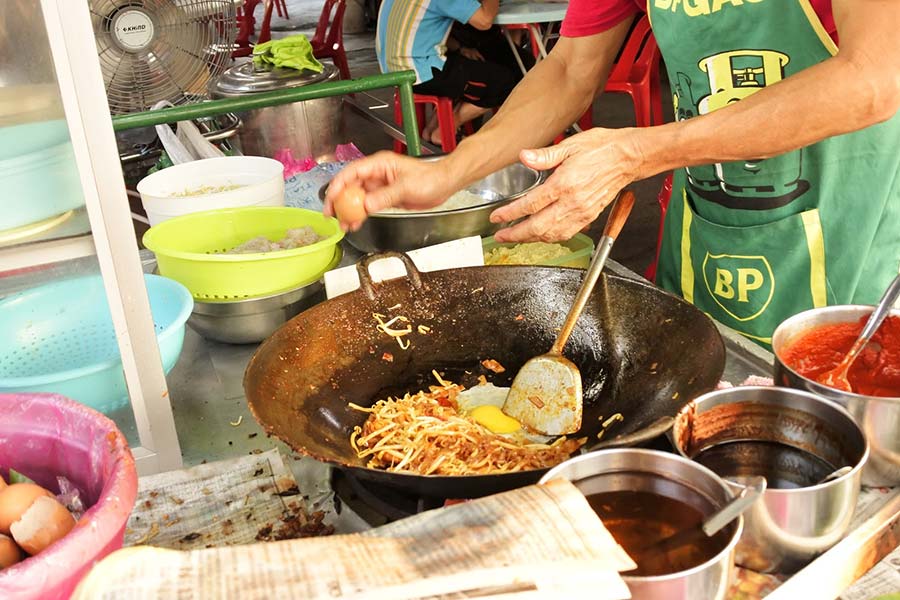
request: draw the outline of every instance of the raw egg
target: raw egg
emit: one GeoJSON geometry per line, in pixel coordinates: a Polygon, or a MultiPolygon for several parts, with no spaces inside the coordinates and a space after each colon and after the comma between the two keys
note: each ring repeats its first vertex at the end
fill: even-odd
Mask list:
{"type": "Polygon", "coordinates": [[[344,188],[335,201],[334,205],[335,213],[339,221],[343,223],[349,224],[361,222],[365,220],[367,216],[365,205],[365,198],[366,194],[362,187],[352,185],[344,188]]]}
{"type": "Polygon", "coordinates": [[[10,527],[28,510],[38,497],[52,497],[51,493],[40,486],[30,483],[15,483],[0,490],[0,532],[7,535],[11,533],[10,527]]]}
{"type": "Polygon", "coordinates": [[[31,555],[37,554],[69,533],[75,525],[75,521],[68,509],[52,496],[42,496],[37,498],[27,510],[11,527],[12,536],[22,549],[31,555]]]}
{"type": "Polygon", "coordinates": [[[12,538],[3,534],[0,534],[0,570],[7,568],[21,561],[23,557],[22,552],[12,538]]]}

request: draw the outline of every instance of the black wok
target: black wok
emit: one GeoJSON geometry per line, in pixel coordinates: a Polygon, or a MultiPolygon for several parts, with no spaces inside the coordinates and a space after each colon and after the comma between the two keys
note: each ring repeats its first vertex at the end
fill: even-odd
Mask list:
{"type": "MultiPolygon", "coordinates": [[[[363,424],[368,414],[348,408],[349,401],[366,407],[389,395],[422,389],[433,383],[432,368],[458,384],[474,385],[481,373],[497,385],[507,385],[526,360],[550,349],[584,273],[577,269],[515,266],[467,268],[420,274],[406,255],[388,253],[364,258],[358,266],[362,288],[317,305],[287,322],[261,345],[246,369],[244,387],[251,412],[264,429],[301,453],[352,471],[357,478],[425,496],[452,498],[478,497],[537,482],[544,470],[492,475],[456,476],[421,476],[368,469],[351,448],[348,440],[354,426],[363,424]],[[432,329],[427,335],[410,334],[411,348],[401,351],[395,340],[375,329],[374,312],[406,315],[414,325],[424,324],[432,329]],[[409,276],[373,285],[366,269],[369,262],[390,255],[402,258],[409,276]],[[508,369],[500,375],[486,371],[480,362],[491,357],[508,369]]],[[[712,321],[693,306],[648,284],[604,274],[598,284],[564,352],[581,370],[584,392],[584,425],[579,435],[589,436],[588,449],[596,442],[601,418],[620,412],[625,418],[605,432],[603,442],[623,435],[622,444],[638,444],[659,435],[689,400],[715,387],[724,370],[725,348],[712,321]]]]}

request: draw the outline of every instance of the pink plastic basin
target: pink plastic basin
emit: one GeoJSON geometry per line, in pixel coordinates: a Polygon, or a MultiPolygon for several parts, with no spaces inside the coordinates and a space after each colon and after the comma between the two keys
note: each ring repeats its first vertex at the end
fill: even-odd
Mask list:
{"type": "Polygon", "coordinates": [[[0,599],[38,599],[45,600],[69,598],[77,584],[97,562],[113,551],[122,547],[126,523],[135,503],[137,491],[137,476],[133,458],[124,437],[111,420],[94,410],[61,396],[49,394],[0,394],[0,472],[6,479],[10,466],[53,492],[58,492],[57,475],[65,476],[77,487],[88,510],[68,535],[39,554],[0,572],[0,599]]]}

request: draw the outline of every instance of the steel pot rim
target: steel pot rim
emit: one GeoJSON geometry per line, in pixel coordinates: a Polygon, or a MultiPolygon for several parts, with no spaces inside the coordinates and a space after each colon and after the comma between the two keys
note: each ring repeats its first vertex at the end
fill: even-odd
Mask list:
{"type": "MultiPolygon", "coordinates": [[[[711,480],[717,482],[730,500],[734,497],[734,492],[728,481],[718,475],[707,467],[681,455],[655,450],[640,448],[612,448],[589,452],[575,456],[553,467],[541,477],[539,484],[545,483],[555,478],[569,466],[576,463],[588,461],[597,455],[626,454],[637,454],[679,462],[702,473],[711,480]]],[[[734,560],[727,558],[732,555],[743,534],[744,524],[744,516],[738,516],[735,530],[727,545],[714,556],[702,563],[691,568],[664,575],[642,576],[630,576],[625,572],[620,575],[625,582],[657,583],[686,578],[704,571],[714,566],[723,560],[728,560],[733,566],[734,560]]],[[[595,475],[627,471],[634,471],[634,469],[611,469],[595,475]]],[[[646,471],[651,476],[654,472],[646,471]]],[[[697,490],[692,490],[699,494],[703,495],[697,490]]],[[[687,487],[691,487],[683,483],[687,487]]]]}
{"type": "MultiPolygon", "coordinates": [[[[674,435],[675,428],[685,415],[696,412],[702,403],[713,403],[713,406],[729,404],[739,404],[747,402],[760,403],[755,400],[733,400],[726,402],[719,402],[720,398],[741,392],[770,392],[775,391],[804,398],[832,409],[839,413],[858,433],[864,444],[864,449],[861,457],[849,472],[833,480],[805,487],[788,489],[767,487],[763,495],[774,497],[786,497],[818,492],[841,485],[858,476],[870,459],[870,444],[863,430],[849,412],[838,403],[805,390],[778,386],[738,386],[736,387],[712,391],[699,396],[683,408],[676,416],[670,435],[672,444],[680,456],[694,462],[686,453],[674,435]]],[[[746,487],[739,483],[717,475],[723,482],[734,490],[739,490],[746,487]]]]}

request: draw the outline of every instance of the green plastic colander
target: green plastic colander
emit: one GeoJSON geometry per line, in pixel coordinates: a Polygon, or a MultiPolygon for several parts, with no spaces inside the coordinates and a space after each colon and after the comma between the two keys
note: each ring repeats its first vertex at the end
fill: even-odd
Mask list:
{"type": "Polygon", "coordinates": [[[303,285],[321,278],[337,252],[337,245],[344,235],[335,219],[310,210],[287,207],[243,207],[194,213],[168,220],[149,229],[143,237],[143,245],[155,253],[160,274],[180,282],[199,300],[236,300],[268,295],[303,285]],[[265,236],[272,241],[283,239],[288,229],[310,226],[322,239],[315,244],[295,249],[264,253],[224,254],[228,250],[258,236],[265,236]]]}

